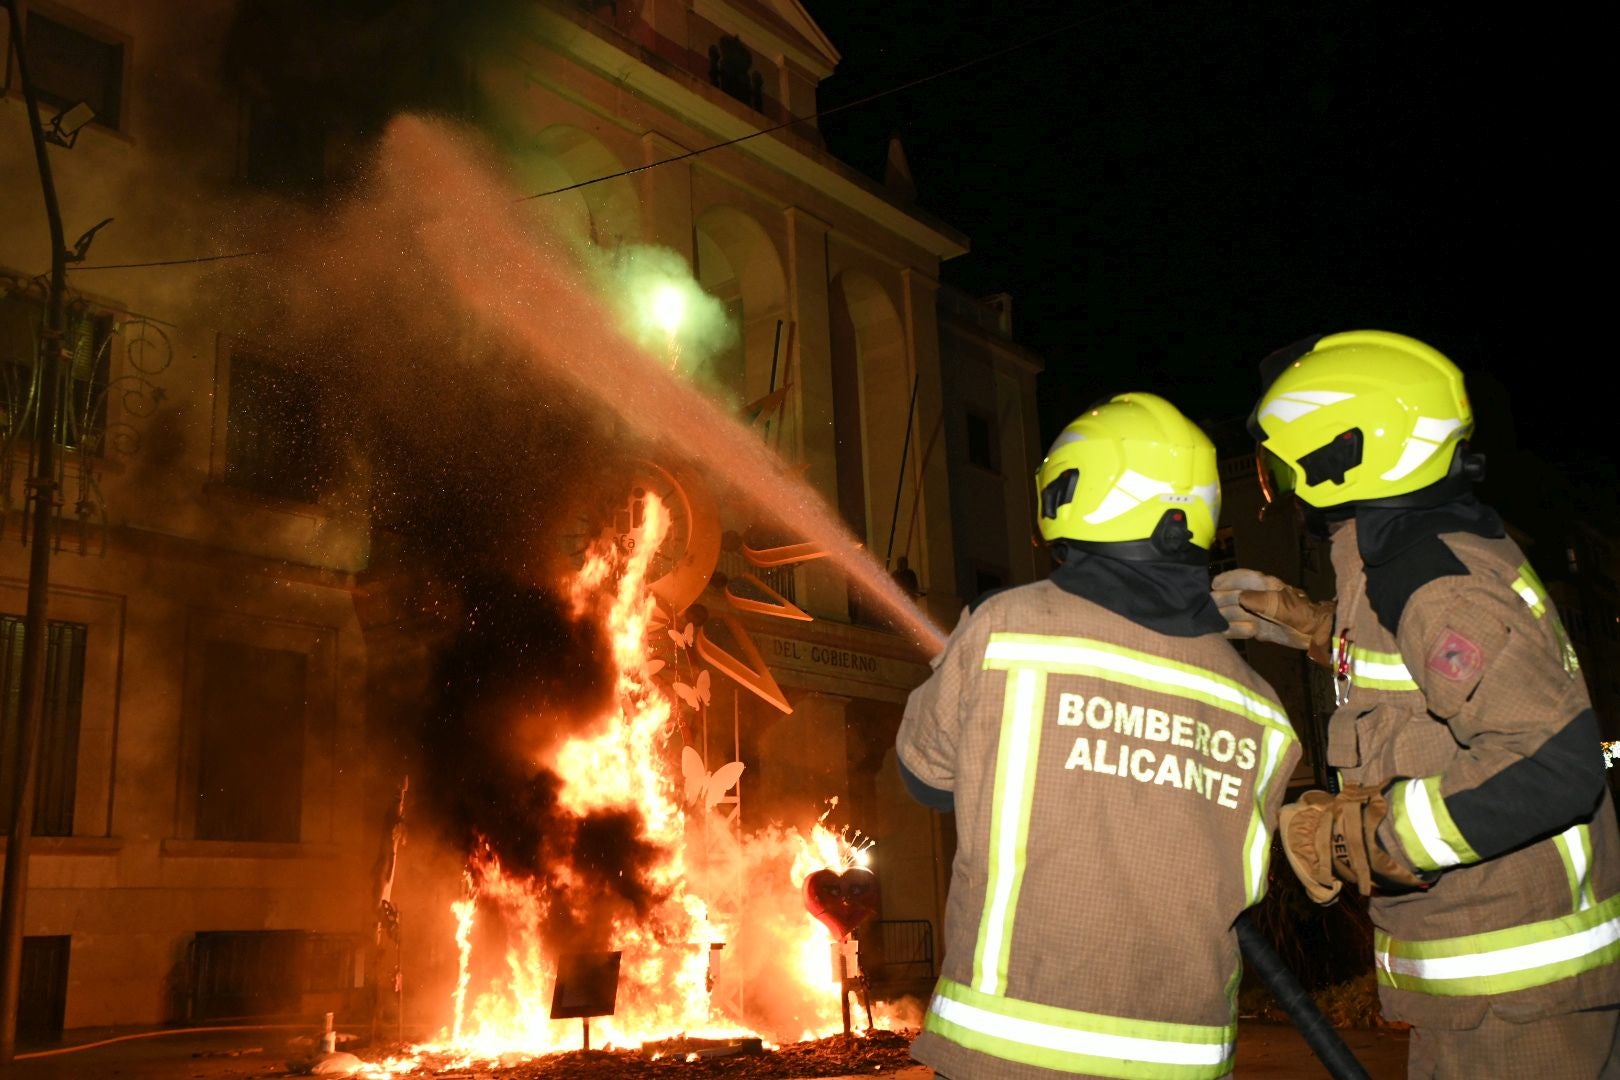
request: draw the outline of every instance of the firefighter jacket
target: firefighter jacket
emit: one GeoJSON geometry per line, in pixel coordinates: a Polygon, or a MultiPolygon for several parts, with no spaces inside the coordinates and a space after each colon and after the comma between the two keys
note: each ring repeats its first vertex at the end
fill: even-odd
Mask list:
{"type": "Polygon", "coordinates": [[[1330,721],[1328,760],[1344,782],[1382,787],[1391,805],[1377,838],[1387,852],[1435,880],[1428,889],[1372,897],[1376,965],[1384,1015],[1422,1026],[1472,1030],[1489,1014],[1519,1022],[1620,1002],[1620,839],[1606,783],[1599,731],[1574,652],[1544,587],[1493,511],[1470,498],[1427,510],[1361,512],[1332,536],[1338,588],[1334,641],[1339,704],[1330,721]]]}
{"type": "MultiPolygon", "coordinates": [[[[1206,609],[1193,621],[1183,608],[1158,631],[1050,580],[995,593],[962,617],[928,681],[911,694],[898,737],[899,763],[917,782],[953,794],[958,841],[945,920],[942,973],[912,1053],[953,1080],[1069,1076],[1219,1078],[1232,1071],[1240,959],[1233,923],[1266,889],[1271,836],[1285,783],[1298,755],[1296,738],[1274,694],[1219,633],[1224,623],[1209,604],[1207,569],[1180,567],[1206,609]]],[[[1156,583],[1125,581],[1139,569],[1117,564],[1116,595],[1149,596],[1156,583]]]]}

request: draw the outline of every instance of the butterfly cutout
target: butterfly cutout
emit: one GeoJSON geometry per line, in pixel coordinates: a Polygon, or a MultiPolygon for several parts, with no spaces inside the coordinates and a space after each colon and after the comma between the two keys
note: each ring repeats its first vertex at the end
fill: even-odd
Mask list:
{"type": "Polygon", "coordinates": [[[700,756],[692,746],[684,746],[681,761],[686,801],[690,806],[702,799],[706,809],[711,809],[720,803],[731,789],[736,785],[745,768],[744,763],[737,761],[730,762],[717,769],[712,775],[708,773],[700,756]]]}
{"type": "Polygon", "coordinates": [[[651,681],[654,676],[666,666],[666,661],[659,659],[650,659],[645,662],[641,673],[644,681],[651,681]]]}
{"type": "Polygon", "coordinates": [[[674,684],[674,689],[682,701],[690,708],[696,709],[701,704],[707,706],[711,700],[711,679],[708,669],[703,669],[698,672],[694,686],[678,681],[674,684]]]}
{"type": "Polygon", "coordinates": [[[683,647],[690,648],[694,642],[697,625],[689,620],[682,630],[671,628],[668,632],[672,640],[683,647]]]}

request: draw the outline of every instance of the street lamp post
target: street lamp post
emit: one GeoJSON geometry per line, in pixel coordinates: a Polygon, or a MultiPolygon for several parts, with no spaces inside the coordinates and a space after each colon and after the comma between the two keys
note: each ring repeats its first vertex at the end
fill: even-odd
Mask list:
{"type": "Polygon", "coordinates": [[[37,358],[38,408],[34,418],[34,470],[27,483],[31,501],[31,540],[21,681],[19,757],[3,880],[0,884],[0,1066],[14,1059],[20,994],[21,957],[30,844],[37,779],[37,754],[42,726],[48,638],[47,606],[52,522],[56,493],[54,454],[59,406],[58,384],[64,355],[64,295],[68,254],[35,92],[29,76],[22,26],[15,0],[4,0],[8,9],[12,43],[30,127],[50,231],[51,271],[46,317],[37,358]]]}

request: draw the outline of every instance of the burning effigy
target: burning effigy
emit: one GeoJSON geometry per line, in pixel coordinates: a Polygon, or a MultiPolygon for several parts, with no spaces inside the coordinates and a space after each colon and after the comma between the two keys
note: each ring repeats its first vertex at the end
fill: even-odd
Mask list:
{"type": "MultiPolygon", "coordinates": [[[[805,880],[866,866],[872,843],[853,830],[835,831],[820,820],[808,834],[778,825],[744,834],[719,810],[745,769],[736,761],[710,772],[691,747],[682,745],[680,714],[692,685],[660,677],[671,665],[649,657],[655,635],[674,641],[682,652],[691,638],[649,590],[648,571],[670,524],[669,512],[655,494],[643,493],[626,533],[599,539],[568,586],[572,616],[599,624],[611,655],[612,692],[605,709],[533,767],[555,779],[548,819],[561,835],[536,841],[541,848],[566,843],[572,853],[516,868],[505,865],[492,845],[481,842],[467,857],[464,897],[454,902],[458,967],[449,1023],[437,1038],[371,1067],[371,1076],[399,1075],[427,1065],[510,1061],[589,1045],[629,1047],[675,1039],[725,1040],[753,1036],[778,1044],[842,1031],[847,972],[835,970],[833,935],[800,904],[805,880]],[[559,970],[570,956],[611,955],[617,967],[605,1015],[558,1018],[559,970]],[[598,896],[610,892],[606,917],[586,926],[568,909],[578,894],[598,896]],[[748,973],[765,965],[771,969],[768,1008],[749,992],[748,973]],[[477,948],[491,942],[499,956],[476,977],[477,948]],[[748,897],[740,908],[717,902],[724,895],[748,897]],[[616,866],[590,855],[615,851],[616,866]],[[739,879],[748,883],[745,893],[727,887],[739,879]]],[[[860,920],[845,913],[846,931],[860,920]]]]}
{"type": "MultiPolygon", "coordinates": [[[[942,637],[793,465],[761,438],[756,416],[706,392],[688,370],[701,350],[665,325],[638,333],[617,294],[648,278],[655,320],[675,318],[668,289],[694,290],[651,249],[623,249],[611,258],[571,245],[516,197],[480,148],[441,122],[400,116],[380,141],[374,181],[350,202],[305,227],[278,227],[284,264],[274,281],[247,284],[274,290],[260,318],[282,336],[282,353],[350,405],[341,422],[361,446],[388,519],[445,588],[411,601],[440,624],[441,669],[424,678],[422,730],[401,733],[422,767],[409,789],[458,862],[441,945],[453,950],[453,982],[411,1013],[444,1018],[436,1034],[366,1067],[375,1077],[519,1060],[584,1048],[664,1047],[756,1040],[766,1047],[897,1023],[889,1008],[865,999],[851,932],[877,905],[861,874],[873,847],[830,797],[742,822],[738,791],[749,775],[739,740],[709,737],[710,706],[725,681],[733,698],[746,691],[785,715],[793,711],[739,618],[811,619],[755,573],[825,558],[921,657],[936,652],[942,637]],[[724,535],[731,538],[733,579],[716,570],[724,535]],[[696,504],[726,499],[727,514],[696,504]]],[[[787,400],[772,367],[773,391],[753,414],[787,400]]]]}

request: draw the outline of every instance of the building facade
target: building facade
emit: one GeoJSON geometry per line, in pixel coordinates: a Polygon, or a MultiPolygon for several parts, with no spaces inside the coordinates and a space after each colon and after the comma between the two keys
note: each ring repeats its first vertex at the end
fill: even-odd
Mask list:
{"type": "MultiPolygon", "coordinates": [[[[644,4],[518,2],[461,23],[434,4],[360,5],[22,0],[32,73],[46,118],[83,100],[97,117],[51,159],[69,236],[112,216],[70,278],[71,368],[50,601],[49,687],[25,931],[26,1031],[352,1007],[367,976],[361,941],[373,923],[379,824],[399,777],[377,741],[403,714],[429,707],[428,661],[445,628],[423,599],[434,588],[363,492],[367,468],[331,469],[319,426],[320,387],[277,365],[274,344],[242,337],[210,284],[220,255],[232,216],[275,199],[313,205],[354,170],[391,109],[432,106],[475,120],[527,190],[558,193],[550,205],[602,253],[645,243],[673,251],[737,329],[713,376],[737,403],[777,398],[762,437],[811,484],[943,627],[984,588],[1030,581],[1044,571],[1031,542],[1037,359],[1012,342],[1005,301],[977,302],[940,286],[940,262],[965,252],[967,240],[827,154],[810,116],[839,55],[796,0],[653,0],[644,4]]],[[[951,841],[948,824],[906,801],[891,748],[906,694],[928,671],[923,657],[823,560],[762,564],[755,512],[720,501],[691,463],[653,460],[655,480],[676,486],[718,546],[707,598],[784,601],[811,618],[785,620],[733,602],[726,656],[752,658],[752,677],[716,668],[703,745],[710,767],[734,754],[749,766],[738,792],[744,820],[815,813],[837,795],[851,823],[878,839],[891,955],[925,978],[943,906],[951,841]]],[[[14,741],[28,551],[22,540],[35,352],[50,250],[9,33],[0,110],[0,354],[5,370],[0,626],[5,739],[14,741]]],[[[429,970],[449,943],[448,912],[420,912],[411,928],[429,970]]],[[[17,777],[13,752],[0,759],[0,805],[17,777]]],[[[435,998],[419,993],[422,1023],[434,1022],[435,998]]]]}

